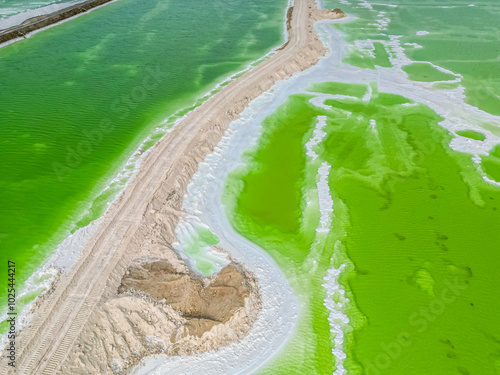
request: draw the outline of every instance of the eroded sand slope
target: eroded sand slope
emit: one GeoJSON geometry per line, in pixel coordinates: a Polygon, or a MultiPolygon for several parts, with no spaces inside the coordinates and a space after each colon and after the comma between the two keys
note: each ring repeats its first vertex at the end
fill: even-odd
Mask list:
{"type": "Polygon", "coordinates": [[[218,274],[208,278],[200,278],[185,267],[177,267],[165,259],[149,263],[131,266],[127,271],[118,290],[118,294],[109,299],[93,318],[93,325],[87,324],[78,337],[62,368],[64,373],[79,374],[111,373],[110,369],[103,368],[103,364],[109,363],[112,370],[119,372],[134,365],[145,356],[158,353],[164,353],[170,355],[187,355],[208,350],[236,340],[246,333],[255,319],[260,307],[260,299],[255,281],[252,276],[246,273],[237,264],[231,264],[223,268],[218,274]]]}

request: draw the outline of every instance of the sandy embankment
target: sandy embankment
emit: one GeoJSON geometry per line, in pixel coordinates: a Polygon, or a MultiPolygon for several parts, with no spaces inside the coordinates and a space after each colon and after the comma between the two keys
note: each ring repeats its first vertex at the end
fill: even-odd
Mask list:
{"type": "MultiPolygon", "coordinates": [[[[8,19],[4,21],[0,24],[0,44],[5,43],[18,38],[25,38],[27,34],[47,27],[76,16],[106,4],[114,0],[87,0],[71,5],[63,5],[63,7],[51,12],[49,11],[55,7],[50,6],[29,11],[27,14],[37,14],[30,18],[22,20],[19,24],[12,25],[12,20],[8,19]],[[47,15],[44,11],[50,12],[47,15]],[[41,15],[37,13],[42,12],[41,15]]],[[[18,19],[18,17],[14,15],[13,20],[18,19]]]]}
{"type": "MultiPolygon", "coordinates": [[[[61,277],[51,294],[41,303],[30,324],[20,333],[17,345],[17,374],[106,374],[125,371],[145,355],[162,352],[169,354],[188,354],[216,348],[242,338],[251,327],[261,307],[256,280],[241,265],[232,263],[217,275],[204,279],[194,274],[170,246],[176,241],[175,230],[179,218],[184,216],[182,203],[186,188],[201,161],[215,148],[231,121],[236,120],[249,102],[272,87],[275,82],[314,65],[326,51],[312,25],[319,19],[344,17],[342,12],[318,11],[314,0],[296,0],[289,20],[288,41],[276,54],[230,84],[188,116],[149,151],[138,174],[104,216],[100,225],[86,244],[76,265],[61,277]],[[154,283],[162,285],[155,290],[154,283]]],[[[2,366],[1,374],[12,373],[8,366],[2,366]]]]}

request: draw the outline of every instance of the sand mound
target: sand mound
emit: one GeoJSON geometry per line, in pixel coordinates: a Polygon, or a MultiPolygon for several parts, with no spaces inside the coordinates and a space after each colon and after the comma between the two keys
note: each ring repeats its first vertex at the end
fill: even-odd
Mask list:
{"type": "Polygon", "coordinates": [[[62,368],[62,373],[81,374],[97,373],[102,374],[123,373],[146,355],[165,353],[171,355],[188,354],[210,350],[238,339],[250,329],[260,309],[260,299],[255,279],[239,265],[232,263],[223,268],[219,273],[207,278],[202,278],[186,269],[180,270],[167,260],[157,260],[145,264],[131,266],[125,274],[117,293],[104,304],[104,308],[92,320],[93,324],[84,328],[62,368]]]}

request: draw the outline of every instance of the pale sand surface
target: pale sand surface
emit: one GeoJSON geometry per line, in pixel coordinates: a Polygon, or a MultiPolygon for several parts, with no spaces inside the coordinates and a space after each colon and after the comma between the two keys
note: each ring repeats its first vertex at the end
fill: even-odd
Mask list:
{"type": "MultiPolygon", "coordinates": [[[[171,244],[176,241],[175,230],[179,218],[185,216],[182,205],[187,186],[201,161],[211,152],[220,140],[230,122],[236,119],[249,102],[273,86],[275,82],[312,66],[327,51],[316,35],[313,25],[316,20],[327,17],[338,18],[336,13],[318,11],[314,0],[296,0],[290,23],[288,43],[272,57],[231,83],[200,107],[192,112],[157,144],[153,147],[145,158],[138,174],[104,216],[99,226],[85,246],[75,266],[68,273],[63,274],[52,292],[41,302],[30,323],[18,336],[16,374],[80,374],[121,372],[134,364],[145,355],[163,352],[170,354],[190,354],[220,347],[243,337],[251,327],[261,307],[260,297],[255,292],[255,278],[240,265],[242,293],[234,298],[244,298],[243,304],[229,316],[222,317],[200,336],[190,331],[188,318],[169,304],[140,293],[117,293],[124,276],[138,265],[153,264],[157,261],[164,261],[171,265],[171,276],[192,286],[199,280],[207,290],[221,282],[216,276],[202,280],[194,275],[172,249],[171,244]]],[[[186,310],[197,301],[181,300],[177,301],[186,310]]],[[[2,366],[1,374],[14,373],[8,366],[2,366]]],[[[217,306],[203,306],[211,311],[217,311],[217,306]]],[[[193,286],[197,293],[203,293],[201,287],[193,286]]]]}

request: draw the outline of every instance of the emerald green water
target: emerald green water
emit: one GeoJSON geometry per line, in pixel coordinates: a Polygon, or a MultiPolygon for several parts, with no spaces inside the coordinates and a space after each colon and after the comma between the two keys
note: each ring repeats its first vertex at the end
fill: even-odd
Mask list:
{"type": "MultiPolygon", "coordinates": [[[[143,150],[151,146],[175,120],[200,103],[199,98],[230,74],[242,69],[250,62],[260,57],[283,40],[283,18],[287,1],[266,2],[261,0],[235,1],[230,3],[189,1],[146,1],[121,0],[0,49],[0,197],[0,274],[6,274],[7,258],[16,261],[18,288],[47,258],[63,238],[101,215],[109,202],[124,185],[129,177],[119,176],[110,189],[103,191],[146,136],[153,134],[152,138],[143,146],[143,150]]],[[[6,288],[0,288],[0,306],[5,306],[6,288]]],[[[129,164],[124,171],[130,175],[135,167],[129,164]]]]}
{"type": "MultiPolygon", "coordinates": [[[[358,99],[331,99],[324,101],[332,110],[319,109],[308,102],[312,95],[296,94],[264,121],[262,138],[257,148],[248,152],[245,159],[246,166],[230,175],[226,198],[232,223],[238,231],[267,250],[283,269],[303,304],[303,310],[297,334],[274,363],[261,373],[278,374],[302,373],[332,374],[334,366],[327,308],[322,304],[327,292],[321,285],[327,269],[347,261],[349,271],[342,273],[341,280],[352,303],[343,310],[350,318],[350,325],[345,327],[346,338],[344,348],[347,354],[344,364],[350,374],[494,374],[500,370],[500,330],[496,317],[500,302],[493,296],[500,279],[498,272],[500,237],[498,230],[500,189],[483,182],[468,155],[452,151],[448,145],[452,136],[438,124],[442,119],[425,105],[405,106],[412,101],[396,95],[377,92],[373,85],[374,94],[368,103],[358,99]],[[318,164],[323,161],[330,163],[329,185],[334,204],[334,217],[329,234],[322,238],[314,232],[319,217],[304,204],[309,191],[314,188],[318,164]],[[316,149],[321,159],[311,164],[305,157],[305,145],[316,123],[316,116],[327,116],[326,137],[316,149]],[[376,120],[375,129],[369,120],[376,120]]],[[[311,91],[325,92],[329,86],[331,94],[362,93],[359,85],[321,83],[312,86],[311,91]]]]}

